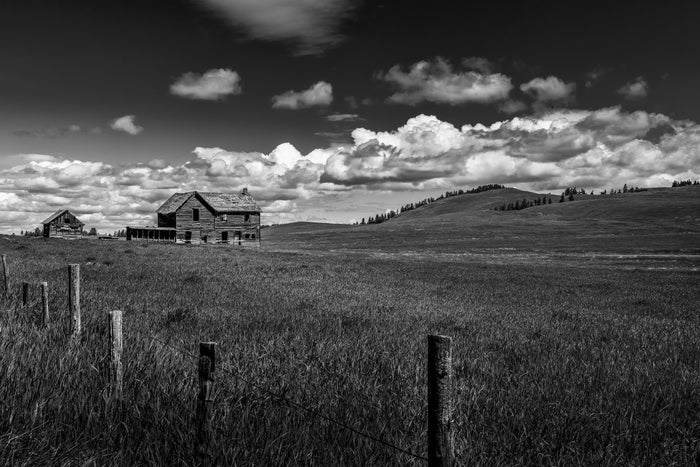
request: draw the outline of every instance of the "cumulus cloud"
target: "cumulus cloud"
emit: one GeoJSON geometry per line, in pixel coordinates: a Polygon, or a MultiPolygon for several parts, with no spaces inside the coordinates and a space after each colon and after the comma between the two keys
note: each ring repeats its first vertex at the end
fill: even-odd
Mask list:
{"type": "Polygon", "coordinates": [[[558,103],[566,103],[572,101],[576,87],[575,83],[566,83],[559,78],[554,76],[549,76],[545,78],[539,77],[521,85],[520,90],[534,97],[536,101],[543,103],[557,102],[558,103]]]}
{"type": "Polygon", "coordinates": [[[273,96],[272,101],[272,107],[278,109],[299,109],[311,107],[325,107],[331,104],[333,100],[332,88],[331,84],[324,81],[320,81],[306,90],[300,91],[288,91],[279,95],[273,96]]]}
{"type": "Polygon", "coordinates": [[[529,116],[517,116],[490,124],[469,124],[458,126],[429,115],[418,115],[392,131],[377,131],[362,127],[353,129],[349,144],[315,149],[305,155],[290,143],[282,143],[268,153],[234,151],[217,147],[196,147],[188,161],[176,165],[159,159],[119,166],[39,154],[18,154],[0,160],[0,231],[32,227],[60,207],[68,207],[100,228],[115,230],[126,225],[153,224],[155,209],[176,191],[234,191],[247,186],[270,220],[301,220],[313,215],[338,217],[348,212],[349,201],[359,193],[401,191],[448,190],[490,183],[501,183],[533,190],[556,190],[569,186],[599,189],[627,185],[646,186],[670,185],[673,179],[700,179],[700,124],[691,121],[675,120],[665,115],[642,111],[626,112],[618,106],[592,110],[562,109],[529,116]]]}
{"type": "Polygon", "coordinates": [[[143,131],[143,127],[139,126],[135,124],[135,115],[126,115],[116,119],[111,122],[110,126],[113,130],[125,132],[131,135],[137,135],[143,131]]]}
{"type": "Polygon", "coordinates": [[[354,3],[349,0],[192,0],[217,14],[235,27],[243,29],[251,38],[274,41],[291,41],[296,44],[296,51],[300,54],[313,54],[320,53],[326,48],[341,41],[342,37],[338,31],[341,22],[351,11],[354,3]]]}
{"type": "Polygon", "coordinates": [[[170,92],[175,95],[186,98],[200,100],[221,100],[227,96],[241,93],[240,77],[238,73],[229,69],[211,69],[200,75],[200,74],[190,72],[182,74],[170,87],[170,92]]]}
{"type": "Polygon", "coordinates": [[[495,64],[489,60],[485,58],[481,57],[470,57],[462,59],[462,64],[466,69],[470,69],[475,70],[483,74],[491,74],[495,69],[495,64]]]}
{"type": "Polygon", "coordinates": [[[484,59],[465,59],[464,67],[471,68],[478,67],[482,71],[456,71],[447,60],[437,57],[433,62],[422,61],[415,63],[405,72],[399,65],[392,66],[387,73],[379,73],[377,77],[396,86],[400,90],[388,98],[388,102],[415,105],[425,101],[455,105],[470,103],[479,103],[483,104],[501,101],[507,99],[512,87],[510,78],[500,73],[486,73],[482,70],[488,68],[484,59]]]}
{"type": "Polygon", "coordinates": [[[648,95],[649,89],[648,83],[640,76],[633,81],[627,83],[618,89],[618,94],[622,95],[625,99],[630,100],[637,100],[645,98],[648,95]]]}

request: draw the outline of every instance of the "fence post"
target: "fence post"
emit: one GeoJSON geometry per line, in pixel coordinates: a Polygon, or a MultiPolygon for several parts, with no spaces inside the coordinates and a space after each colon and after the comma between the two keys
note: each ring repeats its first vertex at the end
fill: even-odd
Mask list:
{"type": "Polygon", "coordinates": [[[79,335],[81,331],[80,302],[80,273],[79,264],[69,264],[69,311],[72,318],[72,333],[74,337],[79,335]]]}
{"type": "Polygon", "coordinates": [[[213,389],[215,365],[216,342],[200,342],[199,349],[200,354],[198,370],[199,378],[199,389],[196,418],[196,430],[195,459],[202,465],[211,465],[213,462],[212,445],[213,437],[212,423],[213,389]]]}
{"type": "Polygon", "coordinates": [[[427,368],[428,384],[428,463],[429,467],[450,467],[454,464],[451,427],[452,411],[451,390],[452,382],[452,366],[451,337],[436,335],[428,335],[428,364],[427,368]]]}
{"type": "Polygon", "coordinates": [[[44,327],[48,326],[49,316],[48,293],[48,282],[42,282],[40,283],[42,298],[42,324],[44,327]]]}
{"type": "Polygon", "coordinates": [[[9,291],[9,273],[6,260],[6,255],[3,254],[2,257],[3,276],[4,280],[4,295],[6,298],[9,297],[10,292],[9,291]]]}
{"type": "Polygon", "coordinates": [[[29,292],[30,284],[27,282],[23,282],[22,285],[22,307],[26,307],[29,301],[29,292]]]}
{"type": "Polygon", "coordinates": [[[123,368],[122,363],[123,340],[122,333],[122,311],[118,310],[108,312],[109,326],[110,352],[110,382],[112,390],[112,394],[115,399],[120,400],[122,396],[123,368]]]}

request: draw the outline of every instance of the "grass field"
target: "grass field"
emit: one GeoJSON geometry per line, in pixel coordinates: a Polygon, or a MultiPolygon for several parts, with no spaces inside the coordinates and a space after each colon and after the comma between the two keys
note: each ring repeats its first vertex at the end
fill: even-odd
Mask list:
{"type": "Polygon", "coordinates": [[[49,281],[52,322],[48,330],[38,328],[37,305],[23,310],[13,299],[3,302],[0,329],[0,459],[4,465],[196,465],[193,455],[196,361],[171,347],[195,354],[199,340],[219,342],[215,408],[216,452],[221,465],[422,465],[419,461],[297,410],[232,376],[236,373],[258,385],[417,454],[426,455],[426,333],[453,336],[456,456],[460,465],[674,465],[694,464],[700,452],[700,230],[698,190],[679,189],[619,196],[620,201],[593,199],[504,213],[487,210],[497,199],[495,192],[450,198],[381,225],[349,227],[303,224],[265,229],[260,250],[95,241],[68,241],[2,237],[0,253],[7,254],[15,298],[21,281],[49,281]],[[107,398],[107,310],[124,310],[125,362],[124,404],[107,398]],[[81,263],[84,333],[77,344],[68,339],[67,272],[68,263],[81,263]]]}

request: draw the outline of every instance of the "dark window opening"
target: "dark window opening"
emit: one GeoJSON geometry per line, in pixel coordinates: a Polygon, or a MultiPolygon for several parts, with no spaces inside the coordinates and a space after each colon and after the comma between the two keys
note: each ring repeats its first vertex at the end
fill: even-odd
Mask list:
{"type": "Polygon", "coordinates": [[[244,222],[249,222],[250,220],[250,216],[249,214],[245,214],[244,218],[244,222]]]}
{"type": "Polygon", "coordinates": [[[251,238],[254,239],[256,238],[255,234],[251,234],[251,238]]]}
{"type": "Polygon", "coordinates": [[[246,233],[244,236],[245,239],[249,239],[250,238],[250,234],[246,233]]]}
{"type": "Polygon", "coordinates": [[[221,239],[222,243],[228,243],[228,233],[229,232],[225,231],[221,233],[221,239]]]}
{"type": "Polygon", "coordinates": [[[68,224],[70,223],[70,219],[67,217],[64,218],[64,223],[68,224]]]}
{"type": "Polygon", "coordinates": [[[194,207],[192,211],[193,219],[191,220],[195,221],[199,221],[199,209],[195,208],[194,207]]]}
{"type": "Polygon", "coordinates": [[[192,236],[192,232],[190,231],[186,231],[185,234],[185,243],[191,243],[192,236]]]}

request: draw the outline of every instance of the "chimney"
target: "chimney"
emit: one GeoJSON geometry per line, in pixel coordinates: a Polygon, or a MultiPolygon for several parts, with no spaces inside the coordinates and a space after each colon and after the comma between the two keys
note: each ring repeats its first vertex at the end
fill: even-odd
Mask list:
{"type": "Polygon", "coordinates": [[[248,188],[246,187],[244,187],[242,191],[243,196],[244,195],[248,195],[248,188]]]}

